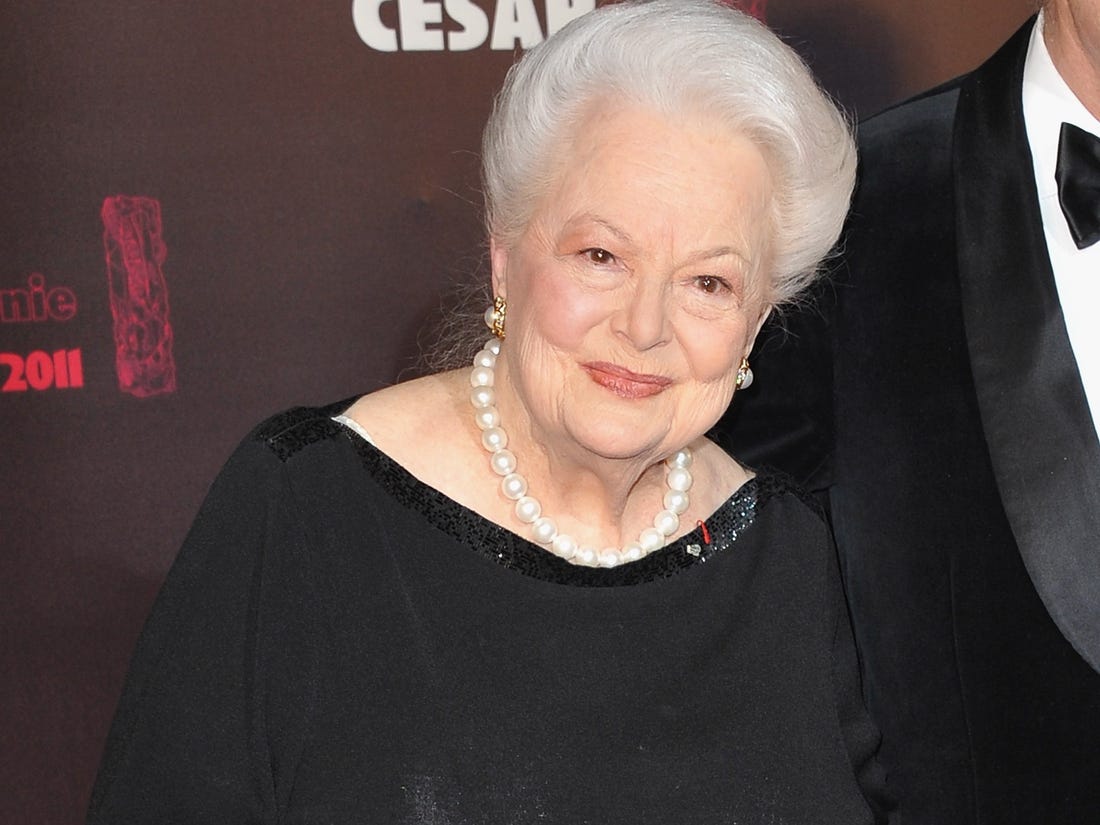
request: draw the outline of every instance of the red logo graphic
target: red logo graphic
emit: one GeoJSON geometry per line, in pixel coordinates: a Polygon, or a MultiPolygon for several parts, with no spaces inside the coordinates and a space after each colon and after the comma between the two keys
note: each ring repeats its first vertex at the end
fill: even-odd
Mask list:
{"type": "Polygon", "coordinates": [[[762,22],[766,22],[766,10],[767,0],[724,0],[725,4],[735,7],[753,16],[762,22]]]}
{"type": "Polygon", "coordinates": [[[116,370],[120,390],[138,397],[146,397],[176,391],[176,368],[172,353],[173,332],[170,322],[167,286],[162,269],[166,256],[166,248],[163,242],[160,204],[153,197],[121,196],[106,197],[101,211],[116,351],[116,370]]]}

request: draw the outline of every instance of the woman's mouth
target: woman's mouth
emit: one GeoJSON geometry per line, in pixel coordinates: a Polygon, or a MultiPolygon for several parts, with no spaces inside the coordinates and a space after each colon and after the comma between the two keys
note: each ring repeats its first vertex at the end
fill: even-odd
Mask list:
{"type": "Polygon", "coordinates": [[[580,365],[594,382],[621,397],[631,399],[647,398],[659,394],[672,383],[671,379],[663,376],[647,374],[640,374],[613,364],[602,362],[591,362],[580,365]]]}

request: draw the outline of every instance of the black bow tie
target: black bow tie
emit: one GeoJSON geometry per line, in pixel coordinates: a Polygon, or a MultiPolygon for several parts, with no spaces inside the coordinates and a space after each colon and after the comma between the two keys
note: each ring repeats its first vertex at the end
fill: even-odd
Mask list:
{"type": "Polygon", "coordinates": [[[1085,249],[1100,240],[1100,138],[1069,123],[1063,123],[1061,128],[1055,177],[1058,185],[1059,202],[1074,240],[1078,249],[1085,249]]]}

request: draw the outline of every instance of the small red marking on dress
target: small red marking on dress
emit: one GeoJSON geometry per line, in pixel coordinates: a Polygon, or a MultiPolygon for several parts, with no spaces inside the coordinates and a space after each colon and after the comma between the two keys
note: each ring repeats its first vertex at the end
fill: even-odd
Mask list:
{"type": "Polygon", "coordinates": [[[697,521],[697,526],[701,529],[704,541],[705,544],[710,545],[711,543],[711,539],[709,531],[704,521],[701,520],[697,521]]]}

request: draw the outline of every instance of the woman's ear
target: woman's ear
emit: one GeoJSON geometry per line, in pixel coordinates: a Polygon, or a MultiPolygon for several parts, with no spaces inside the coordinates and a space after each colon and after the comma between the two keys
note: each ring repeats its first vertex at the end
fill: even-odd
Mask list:
{"type": "Polygon", "coordinates": [[[508,259],[508,250],[495,238],[490,238],[490,258],[492,274],[491,279],[493,296],[506,299],[506,278],[508,259]]]}
{"type": "Polygon", "coordinates": [[[767,305],[761,312],[751,337],[748,342],[746,351],[743,357],[747,358],[753,348],[756,339],[763,325],[771,314],[773,309],[773,305],[767,305]]]}

